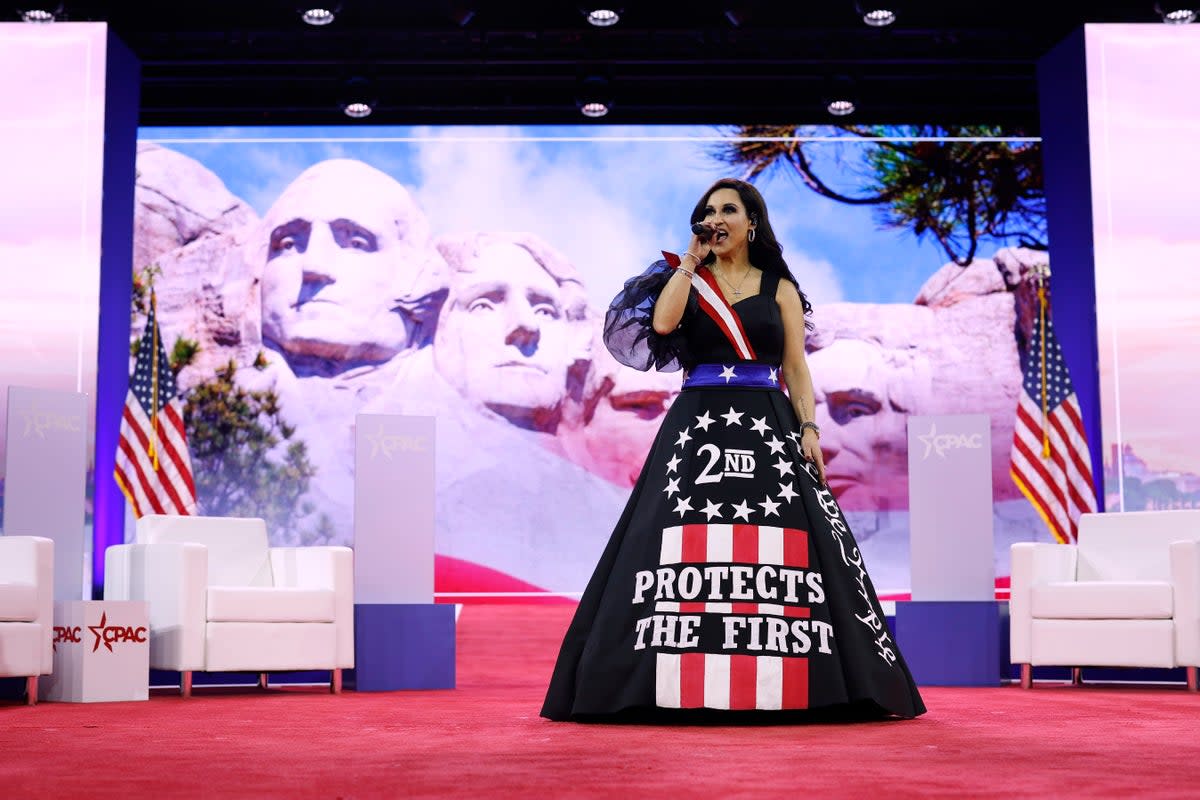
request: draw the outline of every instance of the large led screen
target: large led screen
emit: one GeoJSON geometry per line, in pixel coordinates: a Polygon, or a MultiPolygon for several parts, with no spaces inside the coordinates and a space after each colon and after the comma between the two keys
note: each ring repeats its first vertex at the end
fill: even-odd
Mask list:
{"type": "Polygon", "coordinates": [[[1200,31],[1193,26],[1135,25],[1090,25],[1085,28],[1095,255],[1098,342],[1104,459],[1105,506],[1109,511],[1200,507],[1200,427],[1197,423],[1195,398],[1200,392],[1200,280],[1200,232],[1195,191],[1200,182],[1200,94],[1196,93],[1194,76],[1200,73],[1200,31]]]}
{"type": "MultiPolygon", "coordinates": [[[[88,426],[93,415],[97,368],[97,332],[100,282],[101,188],[104,158],[106,24],[74,23],[49,26],[14,23],[0,26],[0,221],[0,510],[3,506],[8,388],[16,386],[84,393],[89,401],[88,426]]],[[[38,437],[61,419],[15,419],[16,435],[38,437]]]]}
{"type": "Polygon", "coordinates": [[[787,261],[816,308],[807,344],[831,485],[846,510],[882,595],[903,596],[909,580],[906,419],[911,414],[984,413],[991,415],[997,572],[1004,577],[1012,541],[1051,539],[1040,519],[1010,480],[1008,467],[1019,376],[1015,312],[1034,267],[1047,261],[1039,142],[989,129],[890,128],[584,127],[142,129],[138,154],[133,339],[140,333],[152,280],[161,324],[187,399],[188,429],[202,514],[261,514],[276,543],[353,543],[353,422],[359,412],[437,416],[437,590],[440,598],[581,592],[618,517],[663,414],[680,388],[680,373],[639,372],[616,364],[599,339],[604,311],[624,281],[687,241],[690,209],[712,180],[728,175],[750,178],[764,194],[787,261]]]}

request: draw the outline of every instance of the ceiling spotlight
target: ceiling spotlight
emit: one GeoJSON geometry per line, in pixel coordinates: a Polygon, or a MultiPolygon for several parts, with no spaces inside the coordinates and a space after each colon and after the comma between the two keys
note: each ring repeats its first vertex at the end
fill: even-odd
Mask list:
{"type": "Polygon", "coordinates": [[[592,25],[598,27],[606,27],[614,25],[619,21],[620,15],[618,11],[611,9],[598,8],[587,11],[587,21],[592,25]]]}
{"type": "Polygon", "coordinates": [[[873,8],[864,11],[862,15],[863,22],[867,25],[873,27],[885,27],[894,23],[896,19],[896,15],[894,11],[886,8],[873,8]]]}
{"type": "Polygon", "coordinates": [[[319,7],[305,9],[301,13],[301,18],[306,24],[314,26],[323,26],[332,23],[335,19],[335,14],[333,10],[319,7]]]}
{"type": "Polygon", "coordinates": [[[1197,14],[1195,10],[1190,8],[1174,8],[1167,10],[1163,9],[1160,5],[1156,4],[1156,9],[1166,24],[1189,24],[1195,21],[1197,14]]]}
{"type": "Polygon", "coordinates": [[[849,99],[835,99],[828,102],[827,107],[828,113],[835,116],[845,116],[853,113],[856,109],[854,102],[849,99]]]}
{"type": "Polygon", "coordinates": [[[339,106],[346,116],[356,119],[360,119],[370,116],[378,104],[373,85],[371,81],[362,77],[351,77],[344,85],[339,106]]]}
{"type": "Polygon", "coordinates": [[[826,77],[823,98],[827,112],[831,115],[839,117],[850,115],[856,111],[859,94],[857,82],[851,77],[844,74],[826,77]]]}
{"type": "Polygon", "coordinates": [[[27,9],[22,12],[22,18],[24,22],[31,23],[50,23],[55,21],[56,15],[54,11],[42,9],[27,9]]]}
{"type": "Polygon", "coordinates": [[[578,108],[583,115],[590,118],[597,118],[605,116],[610,112],[613,102],[609,81],[605,78],[600,76],[588,76],[580,81],[576,100],[578,108]]]}

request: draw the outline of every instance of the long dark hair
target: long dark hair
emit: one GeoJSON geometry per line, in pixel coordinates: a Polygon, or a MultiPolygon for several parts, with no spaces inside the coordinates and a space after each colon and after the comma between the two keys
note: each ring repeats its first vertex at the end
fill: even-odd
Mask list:
{"type": "MultiPolygon", "coordinates": [[[[810,316],[813,311],[812,305],[794,277],[782,255],[782,247],[778,242],[771,226],[765,201],[756,187],[745,181],[734,178],[721,178],[706,190],[695,206],[691,215],[690,224],[701,222],[705,216],[705,209],[712,194],[721,189],[731,189],[737,192],[751,221],[756,224],[754,241],[749,242],[749,259],[751,264],[766,272],[774,273],[795,285],[799,293],[805,315],[810,316]]],[[[715,261],[715,256],[711,251],[702,263],[709,264],[715,261]]],[[[811,322],[806,319],[806,327],[812,328],[811,322]]]]}

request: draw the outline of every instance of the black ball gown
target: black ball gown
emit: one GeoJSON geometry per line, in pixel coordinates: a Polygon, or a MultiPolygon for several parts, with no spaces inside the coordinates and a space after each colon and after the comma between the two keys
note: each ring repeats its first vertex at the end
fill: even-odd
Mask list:
{"type": "Polygon", "coordinates": [[[770,719],[838,715],[915,717],[926,709],[888,626],[856,542],[834,497],[799,452],[798,418],[777,380],[783,345],[783,326],[775,295],[779,277],[764,272],[759,293],[732,304],[756,357],[743,360],[717,323],[699,307],[694,288],[680,328],[670,336],[658,336],[650,326],[653,303],[672,270],[663,260],[626,284],[606,315],[605,343],[619,360],[636,368],[686,369],[685,386],[668,411],[627,504],[589,582],[564,639],[541,714],[553,720],[733,718],[770,719]]]}

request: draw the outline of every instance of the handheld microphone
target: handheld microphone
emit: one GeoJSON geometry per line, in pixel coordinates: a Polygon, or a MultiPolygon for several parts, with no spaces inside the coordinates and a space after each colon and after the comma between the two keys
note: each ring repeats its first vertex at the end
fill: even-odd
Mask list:
{"type": "Polygon", "coordinates": [[[712,231],[699,222],[697,222],[692,224],[691,231],[696,235],[702,238],[702,240],[706,241],[712,236],[712,231]]]}

